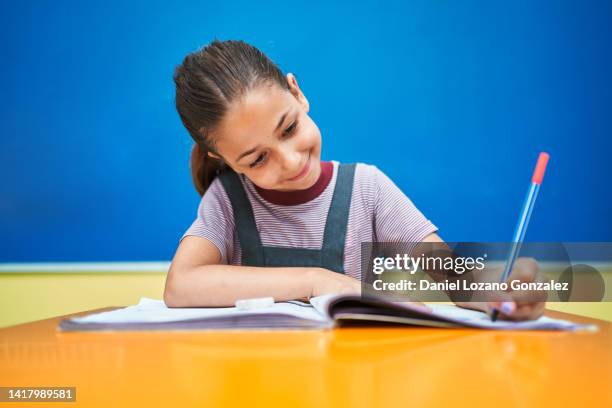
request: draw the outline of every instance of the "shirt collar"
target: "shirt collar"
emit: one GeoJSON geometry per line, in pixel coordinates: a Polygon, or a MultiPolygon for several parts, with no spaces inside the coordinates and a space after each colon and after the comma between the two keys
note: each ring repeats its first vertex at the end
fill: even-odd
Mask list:
{"type": "Polygon", "coordinates": [[[288,206],[302,204],[310,201],[316,198],[324,191],[331,181],[333,174],[333,162],[321,162],[321,171],[320,176],[314,185],[305,190],[287,191],[272,190],[260,188],[254,184],[252,184],[261,197],[273,204],[288,206]]]}

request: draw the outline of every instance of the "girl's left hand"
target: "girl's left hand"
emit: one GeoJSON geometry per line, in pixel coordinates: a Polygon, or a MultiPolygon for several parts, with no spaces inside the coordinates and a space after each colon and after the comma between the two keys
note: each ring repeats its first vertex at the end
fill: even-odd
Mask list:
{"type": "MultiPolygon", "coordinates": [[[[537,319],[542,316],[545,309],[546,292],[540,291],[518,291],[510,289],[503,294],[503,300],[488,302],[485,303],[486,308],[485,312],[491,315],[494,309],[499,310],[499,319],[516,321],[531,320],[537,319]]],[[[508,280],[509,286],[511,281],[516,280],[523,282],[535,282],[539,281],[538,264],[533,258],[518,258],[513,265],[513,269],[508,280]]]]}

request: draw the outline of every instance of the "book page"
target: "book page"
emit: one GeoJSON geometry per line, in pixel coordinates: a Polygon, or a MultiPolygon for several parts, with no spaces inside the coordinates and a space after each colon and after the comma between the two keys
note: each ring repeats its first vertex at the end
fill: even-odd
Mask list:
{"type": "Polygon", "coordinates": [[[333,311],[333,315],[339,319],[368,320],[368,316],[388,316],[388,319],[379,319],[372,317],[373,321],[384,321],[411,324],[417,324],[425,326],[440,326],[439,321],[451,323],[457,326],[504,330],[596,330],[596,326],[579,324],[568,321],[555,319],[543,316],[538,319],[518,322],[500,320],[492,322],[490,316],[482,312],[461,308],[455,305],[427,304],[431,309],[431,313],[425,312],[421,309],[402,302],[390,302],[378,298],[373,304],[372,300],[362,299],[357,295],[324,295],[310,299],[310,303],[322,314],[330,318],[330,306],[333,311]],[[363,303],[367,307],[355,313],[355,304],[363,303]],[[344,300],[348,300],[352,306],[343,305],[344,300]],[[428,321],[428,317],[435,318],[428,321]]]}
{"type": "Polygon", "coordinates": [[[469,326],[481,328],[494,329],[528,330],[532,329],[545,330],[572,330],[585,329],[592,330],[594,327],[574,323],[569,321],[554,319],[544,316],[538,318],[540,319],[515,322],[511,321],[498,320],[495,322],[491,321],[490,315],[480,312],[466,309],[451,305],[430,304],[433,314],[444,317],[450,320],[469,326]]]}
{"type": "Polygon", "coordinates": [[[106,312],[97,313],[71,319],[72,323],[157,323],[172,322],[199,319],[248,315],[284,314],[304,319],[324,322],[328,320],[314,308],[306,303],[296,301],[288,302],[278,302],[268,307],[252,310],[240,310],[235,307],[207,308],[168,308],[163,301],[146,298],[142,298],[138,304],[124,308],[106,312]]]}

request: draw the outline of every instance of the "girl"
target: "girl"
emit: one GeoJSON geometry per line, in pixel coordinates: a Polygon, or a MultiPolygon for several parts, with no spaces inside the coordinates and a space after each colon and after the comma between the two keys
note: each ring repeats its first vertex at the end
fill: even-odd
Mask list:
{"type": "MultiPolygon", "coordinates": [[[[183,236],[168,273],[164,295],[165,303],[171,307],[233,306],[237,299],[271,296],[277,301],[305,298],[330,293],[360,293],[360,242],[442,242],[435,227],[396,186],[389,178],[374,166],[362,164],[350,165],[321,161],[321,133],[308,114],[309,103],[292,74],[286,75],[259,50],[241,41],[213,41],[208,46],[187,56],[175,72],[176,106],[182,122],[195,142],[191,158],[193,181],[202,198],[195,221],[183,236]]],[[[513,319],[537,318],[542,312],[543,304],[498,303],[461,305],[486,311],[492,307],[501,308],[502,317],[513,319]]],[[[536,266],[520,260],[516,267],[532,272],[536,266]]]]}

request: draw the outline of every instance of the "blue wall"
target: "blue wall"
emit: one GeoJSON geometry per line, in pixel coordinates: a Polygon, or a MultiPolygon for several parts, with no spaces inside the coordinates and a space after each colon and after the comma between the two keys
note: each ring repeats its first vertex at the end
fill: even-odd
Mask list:
{"type": "Polygon", "coordinates": [[[193,220],[199,199],[189,180],[188,157],[191,143],[174,110],[172,72],[185,54],[214,39],[243,39],[262,49],[286,71],[294,72],[311,103],[311,115],[322,131],[325,159],[374,163],[384,170],[438,226],[444,239],[456,241],[509,241],[538,152],[546,149],[552,157],[527,238],[532,241],[611,241],[612,109],[611,2],[502,1],[390,2],[383,5],[360,4],[350,1],[314,6],[312,2],[282,2],[264,7],[249,1],[209,3],[188,0],[178,5],[110,0],[94,5],[69,1],[5,2],[0,6],[1,57],[0,142],[0,262],[35,261],[170,260],[179,238],[193,220]]]}

